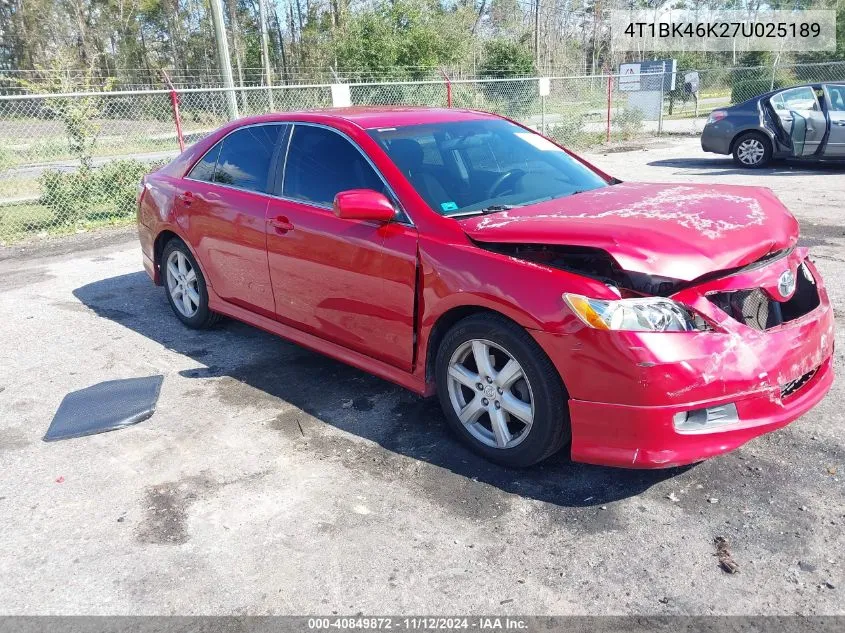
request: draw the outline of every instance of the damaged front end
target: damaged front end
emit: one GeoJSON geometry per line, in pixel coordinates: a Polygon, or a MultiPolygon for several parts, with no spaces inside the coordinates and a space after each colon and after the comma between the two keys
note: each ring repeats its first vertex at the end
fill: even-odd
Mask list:
{"type": "Polygon", "coordinates": [[[667,297],[679,290],[686,283],[681,280],[638,272],[622,270],[614,258],[605,250],[593,247],[560,245],[476,242],[476,245],[487,250],[515,258],[585,276],[600,281],[616,291],[619,296],[652,296],[667,297]]]}
{"type": "MultiPolygon", "coordinates": [[[[602,249],[589,247],[535,244],[479,244],[480,247],[508,256],[591,278],[604,284],[620,299],[637,299],[655,297],[671,299],[683,291],[697,288],[725,315],[749,327],[762,331],[793,321],[815,310],[821,304],[818,286],[806,261],[807,249],[788,248],[774,251],[745,266],[707,273],[690,281],[622,269],[612,256],[602,249]],[[778,287],[787,282],[778,277],[777,283],[765,285],[755,272],[771,265],[777,266],[782,259],[786,265],[781,275],[789,275],[789,288],[778,287]],[[720,279],[732,279],[732,285],[749,286],[725,291],[707,290],[713,282],[718,285],[720,279]]],[[[709,328],[698,312],[689,311],[689,327],[673,328],[684,330],[704,330],[709,328]]],[[[569,305],[577,314],[582,312],[567,298],[569,305]]],[[[611,302],[583,298],[597,304],[611,302]]]]}
{"type": "Polygon", "coordinates": [[[533,335],[550,353],[571,395],[572,457],[579,461],[640,467],[662,467],[685,464],[729,451],[756,436],[785,425],[806,412],[824,396],[832,382],[833,314],[822,281],[804,248],[781,248],[739,268],[709,272],[689,281],[623,270],[609,253],[596,248],[488,243],[479,246],[513,257],[595,279],[606,285],[619,300],[587,298],[589,310],[575,304],[566,292],[563,300],[581,323],[560,334],[538,332],[533,335]],[[655,316],[653,306],[662,304],[662,313],[680,313],[675,320],[655,316]],[[631,315],[618,315],[619,306],[631,307],[631,315]]]}

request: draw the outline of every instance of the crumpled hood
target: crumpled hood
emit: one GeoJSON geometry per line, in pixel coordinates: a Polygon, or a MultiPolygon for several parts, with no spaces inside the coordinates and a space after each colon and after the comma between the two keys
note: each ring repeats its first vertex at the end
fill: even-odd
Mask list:
{"type": "Polygon", "coordinates": [[[460,224],[470,238],[480,243],[515,243],[582,246],[604,249],[616,260],[622,269],[689,281],[708,273],[746,265],[771,252],[794,246],[798,237],[798,222],[768,188],[725,185],[623,183],[564,198],[461,220],[460,224]]]}

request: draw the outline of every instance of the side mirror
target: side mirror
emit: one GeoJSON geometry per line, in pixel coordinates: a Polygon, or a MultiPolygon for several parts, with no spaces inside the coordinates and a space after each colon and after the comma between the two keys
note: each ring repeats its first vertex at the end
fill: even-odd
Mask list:
{"type": "Polygon", "coordinates": [[[392,204],[386,196],[373,190],[365,189],[355,189],[340,192],[334,197],[333,210],[337,217],[347,219],[371,220],[381,222],[387,222],[394,218],[396,212],[392,204]]]}

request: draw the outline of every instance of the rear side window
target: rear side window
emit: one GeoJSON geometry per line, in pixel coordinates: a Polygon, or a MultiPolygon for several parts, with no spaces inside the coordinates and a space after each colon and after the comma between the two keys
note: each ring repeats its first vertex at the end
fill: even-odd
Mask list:
{"type": "Polygon", "coordinates": [[[219,143],[207,152],[199,162],[195,164],[188,176],[190,179],[208,182],[212,181],[217,160],[222,143],[219,143]]]}
{"type": "Polygon", "coordinates": [[[387,194],[383,182],[359,150],[341,135],[325,128],[305,125],[295,125],[289,147],[284,175],[283,196],[322,205],[331,205],[337,193],[352,189],[370,189],[387,194]]]}
{"type": "Polygon", "coordinates": [[[197,163],[188,176],[193,179],[212,182],[256,192],[267,192],[272,159],[282,126],[278,125],[246,126],[231,133],[222,140],[197,163]]]}
{"type": "Polygon", "coordinates": [[[810,87],[800,87],[783,91],[776,96],[780,98],[772,101],[777,109],[792,111],[818,111],[819,109],[815,93],[810,87]]]}

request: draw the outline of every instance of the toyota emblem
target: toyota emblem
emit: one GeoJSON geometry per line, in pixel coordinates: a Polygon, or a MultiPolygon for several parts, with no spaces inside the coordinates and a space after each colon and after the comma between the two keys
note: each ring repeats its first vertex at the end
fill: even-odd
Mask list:
{"type": "Polygon", "coordinates": [[[796,280],[795,276],[791,270],[786,270],[781,275],[778,282],[778,291],[782,297],[787,298],[794,292],[796,284],[796,280]]]}

